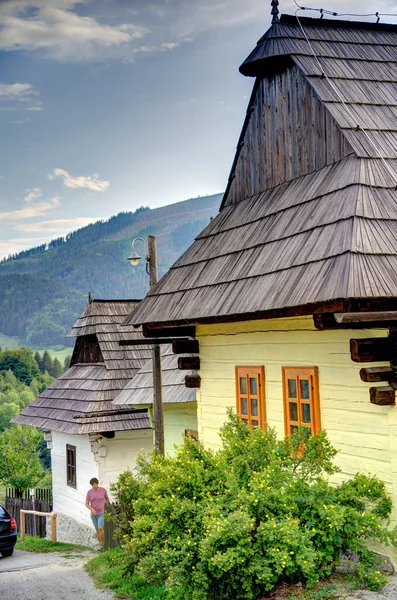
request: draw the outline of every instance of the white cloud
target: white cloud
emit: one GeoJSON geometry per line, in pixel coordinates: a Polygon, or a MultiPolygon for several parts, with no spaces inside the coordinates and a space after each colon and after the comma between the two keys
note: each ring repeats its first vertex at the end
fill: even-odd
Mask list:
{"type": "Polygon", "coordinates": [[[98,191],[103,192],[109,187],[110,183],[109,181],[103,180],[100,179],[98,173],[91,176],[82,176],[72,177],[66,170],[55,168],[52,173],[48,174],[49,179],[53,180],[58,177],[62,178],[64,186],[70,189],[77,189],[84,188],[89,189],[93,191],[98,191]]]}
{"type": "Polygon", "coordinates": [[[42,102],[37,99],[38,93],[30,83],[0,83],[0,108],[3,110],[42,110],[42,102]]]}
{"type": "Polygon", "coordinates": [[[42,190],[39,188],[31,188],[33,189],[28,189],[26,190],[27,194],[24,199],[26,203],[32,202],[36,200],[42,196],[42,190]]]}
{"type": "Polygon", "coordinates": [[[84,227],[101,219],[97,217],[79,217],[72,219],[62,219],[45,221],[35,222],[37,223],[21,224],[16,226],[17,230],[25,232],[48,232],[48,233],[65,235],[71,231],[84,227]]]}
{"type": "Polygon", "coordinates": [[[131,50],[128,56],[125,57],[123,62],[127,63],[132,62],[138,57],[143,55],[156,54],[160,52],[164,52],[172,50],[178,47],[181,44],[178,42],[165,42],[155,45],[141,45],[131,50]]]}
{"type": "Polygon", "coordinates": [[[55,196],[46,200],[36,202],[42,195],[40,188],[34,188],[31,190],[27,190],[28,193],[24,200],[28,206],[12,211],[0,213],[0,220],[6,221],[14,221],[23,220],[45,215],[49,211],[61,205],[60,196],[55,196]]]}
{"type": "Polygon", "coordinates": [[[3,0],[0,18],[0,49],[7,50],[27,50],[52,49],[52,57],[56,48],[58,52],[55,57],[77,59],[83,56],[82,48],[108,47],[119,46],[141,38],[149,32],[146,27],[129,23],[124,23],[114,26],[100,23],[91,16],[83,16],[72,10],[82,2],[74,0],[3,0]]]}

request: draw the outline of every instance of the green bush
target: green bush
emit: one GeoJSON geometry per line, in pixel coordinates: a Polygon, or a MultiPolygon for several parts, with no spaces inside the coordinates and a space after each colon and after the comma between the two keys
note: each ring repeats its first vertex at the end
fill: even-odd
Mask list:
{"type": "Polygon", "coordinates": [[[332,462],[336,452],[331,446],[324,431],[310,439],[303,427],[293,437],[278,441],[273,429],[251,431],[235,416],[230,414],[228,422],[221,430],[223,448],[217,452],[207,450],[194,440],[186,439],[174,457],[140,455],[137,474],[123,473],[114,489],[118,502],[117,520],[122,538],[123,549],[130,570],[152,583],[164,583],[175,598],[197,600],[222,600],[226,598],[253,600],[260,597],[281,583],[301,581],[310,586],[331,573],[342,552],[349,549],[357,553],[359,574],[372,590],[378,588],[386,582],[374,565],[374,555],[366,549],[365,538],[395,543],[395,533],[387,530],[384,521],[390,513],[391,505],[383,483],[374,477],[360,474],[350,481],[334,487],[329,482],[329,476],[337,471],[332,462]]]}

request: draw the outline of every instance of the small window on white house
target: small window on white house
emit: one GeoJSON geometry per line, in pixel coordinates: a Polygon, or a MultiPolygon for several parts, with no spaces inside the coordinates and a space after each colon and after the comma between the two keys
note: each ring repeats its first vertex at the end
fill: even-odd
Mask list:
{"type": "Polygon", "coordinates": [[[67,484],[68,486],[76,488],[76,447],[68,444],[66,446],[66,458],[67,480],[67,484]]]}

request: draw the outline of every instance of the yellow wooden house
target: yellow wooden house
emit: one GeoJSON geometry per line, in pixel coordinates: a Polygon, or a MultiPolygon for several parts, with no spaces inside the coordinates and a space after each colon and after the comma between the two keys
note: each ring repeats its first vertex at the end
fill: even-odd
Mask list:
{"type": "Polygon", "coordinates": [[[397,410],[394,397],[394,373],[389,361],[397,310],[397,25],[276,16],[273,23],[240,68],[242,74],[254,78],[253,90],[220,212],[130,316],[133,325],[143,325],[147,336],[158,330],[188,332],[199,341],[198,399],[198,436],[205,446],[215,448],[219,445],[218,431],[232,406],[250,427],[272,425],[281,437],[303,424],[315,433],[324,428],[338,451],[339,479],[345,479],[359,471],[375,473],[385,482],[397,508],[397,410]]]}

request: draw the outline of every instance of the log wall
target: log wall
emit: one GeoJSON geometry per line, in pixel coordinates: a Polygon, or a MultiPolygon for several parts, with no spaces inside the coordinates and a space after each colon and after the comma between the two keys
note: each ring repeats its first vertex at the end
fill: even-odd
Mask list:
{"type": "MultiPolygon", "coordinates": [[[[319,371],[319,390],[322,427],[327,431],[330,441],[338,451],[336,461],[342,472],[334,476],[335,481],[345,480],[360,471],[375,474],[383,480],[392,496],[394,507],[393,522],[397,522],[397,406],[376,406],[370,403],[369,389],[373,384],[362,382],[359,373],[362,364],[353,362],[350,357],[349,341],[351,337],[360,338],[379,337],[387,334],[387,330],[349,330],[319,331],[314,329],[312,317],[296,317],[288,319],[198,326],[196,335],[200,344],[201,374],[201,387],[198,393],[198,426],[199,438],[207,448],[216,448],[220,446],[219,429],[226,419],[227,407],[236,407],[235,376],[235,366],[256,365],[265,367],[266,412],[268,425],[274,426],[279,437],[284,436],[282,366],[317,366],[319,371]]],[[[370,366],[383,365],[387,363],[374,363],[370,366]]]]}
{"type": "Polygon", "coordinates": [[[248,197],[277,185],[314,171],[339,160],[353,151],[351,147],[337,126],[334,119],[296,66],[292,66],[260,81],[252,106],[248,123],[243,130],[239,154],[225,202],[226,205],[233,204],[248,197]]]}

